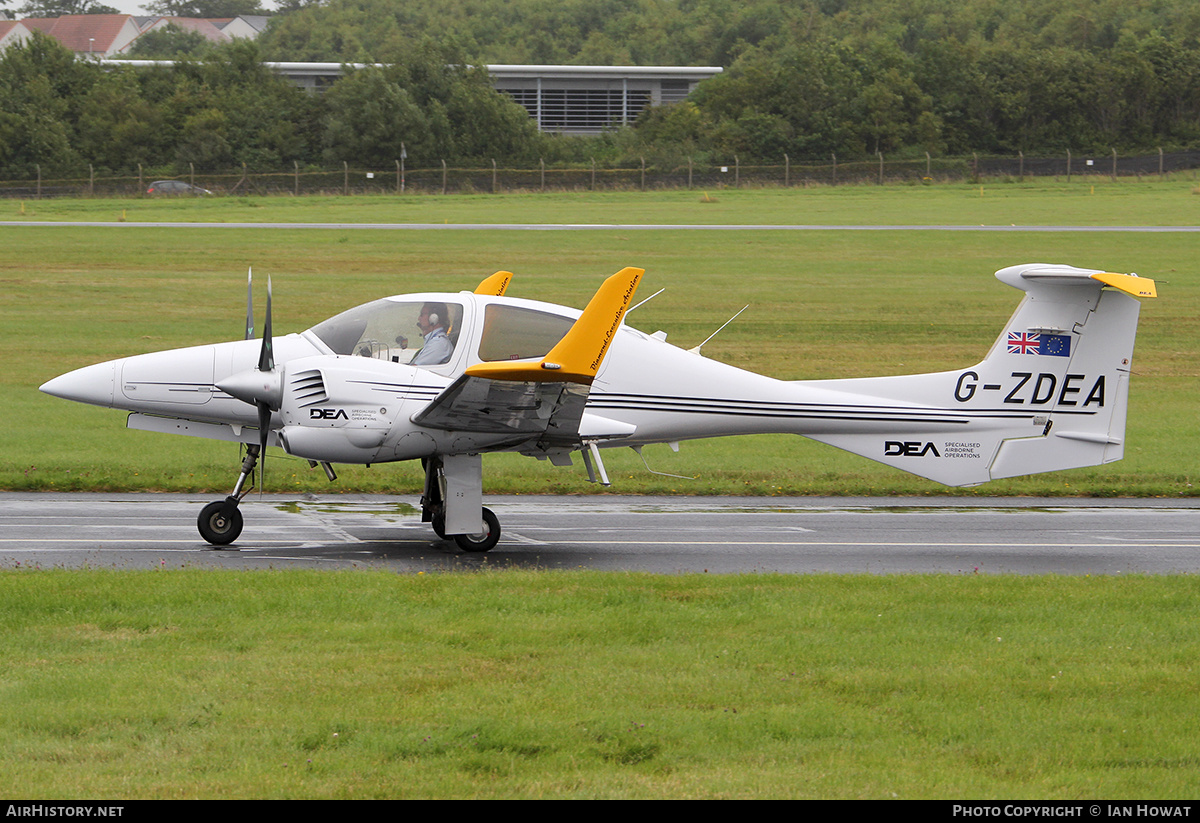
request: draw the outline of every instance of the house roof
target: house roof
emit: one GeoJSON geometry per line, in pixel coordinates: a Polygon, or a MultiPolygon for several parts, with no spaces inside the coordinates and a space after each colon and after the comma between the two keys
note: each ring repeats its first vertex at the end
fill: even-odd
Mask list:
{"type": "Polygon", "coordinates": [[[129,38],[129,34],[122,31],[127,26],[131,26],[136,34],[136,26],[131,15],[115,14],[117,15],[68,15],[50,19],[45,18],[22,21],[39,29],[55,38],[67,48],[77,53],[87,53],[92,52],[105,54],[125,44],[119,41],[129,38]]]}
{"type": "Polygon", "coordinates": [[[0,19],[0,48],[5,47],[10,44],[18,43],[22,42],[31,36],[31,30],[17,21],[6,20],[0,19]]]}
{"type": "Polygon", "coordinates": [[[146,31],[156,30],[171,24],[182,30],[198,32],[208,41],[216,43],[228,42],[230,37],[211,21],[207,19],[179,17],[162,17],[152,25],[148,27],[146,31]]]}

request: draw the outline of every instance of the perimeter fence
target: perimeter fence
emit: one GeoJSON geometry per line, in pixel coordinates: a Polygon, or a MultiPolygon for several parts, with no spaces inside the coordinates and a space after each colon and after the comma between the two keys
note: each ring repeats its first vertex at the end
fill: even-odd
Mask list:
{"type": "Polygon", "coordinates": [[[85,177],[43,177],[39,168],[33,178],[8,179],[0,168],[0,197],[31,199],[54,197],[147,197],[150,183],[162,177],[181,181],[204,191],[193,192],[236,196],[259,195],[320,195],[493,193],[543,191],[614,191],[827,185],[1010,181],[1045,179],[1158,177],[1200,169],[1200,150],[1121,156],[1114,151],[1110,155],[1016,156],[977,155],[951,158],[887,159],[884,155],[841,161],[833,154],[828,160],[793,162],[786,155],[776,164],[742,164],[736,157],[727,163],[639,164],[635,166],[569,165],[500,166],[496,163],[408,168],[398,159],[390,169],[346,164],[334,169],[302,168],[296,163],[290,171],[255,171],[244,168],[215,172],[190,169],[183,174],[157,175],[146,169],[135,175],[98,175],[92,166],[85,177]]]}

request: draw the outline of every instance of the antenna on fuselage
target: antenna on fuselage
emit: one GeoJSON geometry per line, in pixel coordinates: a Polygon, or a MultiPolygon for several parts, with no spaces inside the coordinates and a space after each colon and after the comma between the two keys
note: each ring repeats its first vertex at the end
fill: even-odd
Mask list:
{"type": "Polygon", "coordinates": [[[701,348],[718,334],[726,327],[730,324],[748,308],[750,304],[747,304],[707,338],[696,346],[687,351],[701,356],[701,348]]]}
{"type": "Polygon", "coordinates": [[[626,316],[639,307],[665,291],[665,287],[664,287],[627,310],[625,311],[626,316]]]}

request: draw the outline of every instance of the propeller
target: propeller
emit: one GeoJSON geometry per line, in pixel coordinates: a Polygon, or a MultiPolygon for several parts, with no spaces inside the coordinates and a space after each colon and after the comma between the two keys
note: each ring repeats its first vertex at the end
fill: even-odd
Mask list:
{"type": "Polygon", "coordinates": [[[248,267],[247,309],[245,339],[247,340],[254,339],[253,297],[252,296],[252,267],[248,267]]]}
{"type": "MultiPolygon", "coordinates": [[[[258,366],[258,372],[271,374],[275,379],[274,383],[276,387],[280,386],[274,364],[271,318],[271,308],[272,290],[270,277],[268,277],[268,287],[265,322],[258,366]]],[[[260,459],[265,459],[270,419],[272,408],[268,399],[256,398],[260,436],[260,459]]],[[[280,403],[276,400],[275,408],[279,408],[280,403]]]]}
{"type": "MultiPolygon", "coordinates": [[[[271,412],[280,408],[282,401],[282,380],[274,362],[272,330],[272,283],[268,276],[266,312],[258,362],[255,368],[234,374],[217,383],[217,387],[228,394],[256,407],[258,415],[260,458],[264,458],[270,431],[271,412]]],[[[248,277],[248,298],[246,340],[254,339],[251,273],[248,277]]]]}

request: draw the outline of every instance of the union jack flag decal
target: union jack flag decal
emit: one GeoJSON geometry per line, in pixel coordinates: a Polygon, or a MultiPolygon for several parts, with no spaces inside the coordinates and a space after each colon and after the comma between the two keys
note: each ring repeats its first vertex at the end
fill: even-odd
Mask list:
{"type": "Polygon", "coordinates": [[[1011,354],[1037,354],[1040,343],[1040,334],[1036,333],[1016,332],[1008,332],[1007,352],[1011,354]]]}

